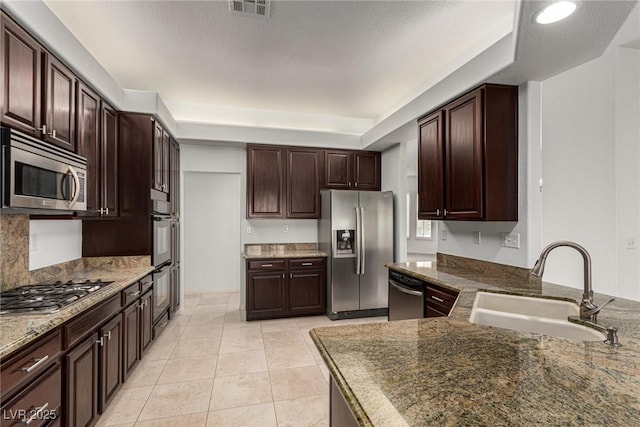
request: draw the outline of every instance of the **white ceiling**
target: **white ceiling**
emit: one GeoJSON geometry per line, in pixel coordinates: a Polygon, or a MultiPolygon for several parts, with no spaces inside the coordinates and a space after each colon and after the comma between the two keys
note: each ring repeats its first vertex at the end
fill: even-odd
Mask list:
{"type": "Polygon", "coordinates": [[[472,58],[513,30],[515,0],[489,1],[272,1],[270,19],[240,16],[229,12],[228,1],[71,1],[45,0],[46,4],[123,88],[158,92],[178,121],[224,121],[225,107],[236,112],[270,110],[272,115],[287,112],[367,119],[362,125],[365,130],[381,118],[396,110],[424,90],[427,82],[472,58]]]}

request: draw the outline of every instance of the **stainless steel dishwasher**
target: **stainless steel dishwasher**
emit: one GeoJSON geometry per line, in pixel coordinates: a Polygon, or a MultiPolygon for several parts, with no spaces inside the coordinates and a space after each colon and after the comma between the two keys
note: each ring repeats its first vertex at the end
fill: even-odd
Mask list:
{"type": "Polygon", "coordinates": [[[391,270],[389,272],[388,321],[423,318],[426,317],[426,304],[425,300],[426,282],[408,275],[391,270]]]}

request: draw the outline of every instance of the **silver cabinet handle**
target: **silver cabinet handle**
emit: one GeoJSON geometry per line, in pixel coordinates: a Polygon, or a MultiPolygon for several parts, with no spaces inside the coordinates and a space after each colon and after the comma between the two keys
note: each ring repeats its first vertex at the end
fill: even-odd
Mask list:
{"type": "Polygon", "coordinates": [[[305,262],[307,263],[302,263],[302,266],[311,266],[314,264],[310,262],[305,262]]]}
{"type": "Polygon", "coordinates": [[[40,129],[37,129],[44,135],[48,134],[47,133],[46,129],[46,125],[42,125],[40,129]]]}
{"type": "Polygon", "coordinates": [[[140,294],[140,291],[136,291],[136,292],[126,294],[130,297],[134,297],[140,294]]]}
{"type": "Polygon", "coordinates": [[[294,278],[293,277],[293,275],[291,272],[290,274],[290,279],[294,278]]]}
{"type": "Polygon", "coordinates": [[[102,336],[99,338],[100,339],[96,341],[101,347],[104,346],[104,336],[102,336]]]}
{"type": "Polygon", "coordinates": [[[447,209],[444,209],[444,216],[447,216],[448,212],[447,209]]]}
{"type": "Polygon", "coordinates": [[[25,419],[21,420],[21,424],[28,425],[40,416],[43,411],[48,407],[49,403],[47,401],[46,403],[39,407],[35,407],[33,411],[33,413],[29,419],[25,419]]]}
{"type": "Polygon", "coordinates": [[[444,299],[442,299],[438,297],[432,295],[431,298],[441,303],[444,303],[445,302],[444,299]]]}
{"type": "Polygon", "coordinates": [[[106,339],[110,341],[111,339],[111,331],[106,332],[108,333],[103,334],[103,337],[108,338],[106,339]]]}
{"type": "Polygon", "coordinates": [[[102,215],[104,214],[104,209],[102,208],[101,207],[98,211],[99,214],[102,215]]]}
{"type": "Polygon", "coordinates": [[[354,185],[356,186],[354,187],[358,187],[358,183],[356,181],[354,185]]]}
{"type": "Polygon", "coordinates": [[[440,216],[440,210],[439,207],[436,211],[436,216],[440,216]]]}
{"type": "Polygon", "coordinates": [[[262,264],[261,267],[265,268],[270,267],[274,266],[272,265],[274,264],[262,264]]]}
{"type": "Polygon", "coordinates": [[[282,273],[282,278],[285,279],[286,278],[285,273],[282,273]]]}
{"type": "Polygon", "coordinates": [[[22,368],[21,371],[25,373],[29,373],[35,369],[49,359],[49,355],[45,355],[44,357],[38,359],[34,359],[34,364],[27,368],[22,368]]]}
{"type": "Polygon", "coordinates": [[[166,321],[162,323],[158,326],[161,328],[162,328],[166,327],[168,323],[166,321]]]}
{"type": "Polygon", "coordinates": [[[418,291],[409,289],[406,288],[396,282],[392,280],[389,280],[389,284],[399,291],[408,295],[421,297],[423,296],[423,292],[418,291]]]}
{"type": "Polygon", "coordinates": [[[50,136],[55,139],[56,139],[56,130],[54,129],[55,130],[51,130],[53,131],[49,133],[49,137],[50,136]]]}

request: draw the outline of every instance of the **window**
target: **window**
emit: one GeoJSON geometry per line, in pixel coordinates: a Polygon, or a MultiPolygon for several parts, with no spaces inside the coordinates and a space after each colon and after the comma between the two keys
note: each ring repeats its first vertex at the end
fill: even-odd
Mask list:
{"type": "MultiPolygon", "coordinates": [[[[424,220],[416,219],[416,238],[425,238],[432,239],[432,232],[431,227],[432,225],[430,220],[424,220]]],[[[417,219],[418,207],[418,195],[416,195],[416,217],[417,219]]]]}

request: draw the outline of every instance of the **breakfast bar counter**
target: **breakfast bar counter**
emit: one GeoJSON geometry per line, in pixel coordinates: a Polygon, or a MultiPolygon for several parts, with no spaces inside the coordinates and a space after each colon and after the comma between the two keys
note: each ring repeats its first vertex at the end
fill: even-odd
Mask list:
{"type": "MultiPolygon", "coordinates": [[[[313,329],[310,333],[330,372],[332,379],[358,424],[364,426],[489,425],[494,426],[555,425],[637,425],[640,419],[640,303],[618,298],[601,312],[597,323],[617,327],[621,347],[612,347],[602,342],[581,342],[473,324],[467,321],[477,291],[481,289],[505,291],[522,294],[580,299],[581,290],[545,283],[512,285],[513,281],[484,272],[426,262],[391,264],[386,267],[461,292],[449,317],[395,321],[313,329]]],[[[595,304],[603,302],[607,296],[595,294],[595,304]]]]}

